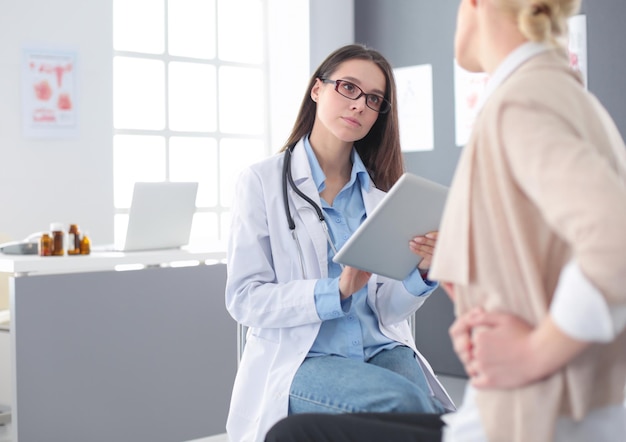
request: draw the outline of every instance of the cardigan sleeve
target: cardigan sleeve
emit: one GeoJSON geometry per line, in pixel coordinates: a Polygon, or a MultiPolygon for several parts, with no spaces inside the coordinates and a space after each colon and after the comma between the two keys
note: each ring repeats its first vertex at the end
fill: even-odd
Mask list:
{"type": "Polygon", "coordinates": [[[565,112],[561,114],[535,103],[508,103],[500,108],[500,140],[516,183],[537,208],[551,229],[570,245],[575,259],[584,275],[602,294],[610,305],[626,304],[626,209],[626,188],[624,177],[619,166],[624,164],[624,158],[615,158],[615,154],[626,156],[626,151],[600,145],[609,141],[623,145],[622,141],[610,137],[603,129],[605,124],[599,116],[596,121],[580,123],[588,126],[582,128],[573,123],[565,112]]]}

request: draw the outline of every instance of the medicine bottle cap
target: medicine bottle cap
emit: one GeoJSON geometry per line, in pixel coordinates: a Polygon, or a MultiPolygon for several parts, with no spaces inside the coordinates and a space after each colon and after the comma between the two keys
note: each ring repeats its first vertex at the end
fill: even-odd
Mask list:
{"type": "Polygon", "coordinates": [[[58,222],[54,223],[51,223],[50,226],[50,230],[53,231],[62,231],[64,230],[64,226],[63,223],[59,223],[58,222]]]}

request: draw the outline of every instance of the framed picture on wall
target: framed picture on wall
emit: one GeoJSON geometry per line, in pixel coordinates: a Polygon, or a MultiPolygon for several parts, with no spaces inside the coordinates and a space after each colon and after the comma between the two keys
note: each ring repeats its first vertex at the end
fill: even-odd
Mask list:
{"type": "Polygon", "coordinates": [[[23,48],[22,85],[22,118],[23,136],[30,137],[61,138],[74,137],[78,135],[77,64],[77,53],[73,51],[47,50],[23,48]]]}
{"type": "Polygon", "coordinates": [[[454,81],[455,103],[455,131],[456,135],[455,140],[457,146],[464,146],[468,140],[471,133],[481,100],[483,96],[489,77],[486,73],[476,73],[467,71],[458,65],[455,59],[454,64],[454,81]]]}
{"type": "Polygon", "coordinates": [[[393,69],[397,87],[399,123],[402,152],[423,151],[430,151],[434,149],[433,83],[432,76],[432,65],[426,64],[393,69]]]}
{"type": "Polygon", "coordinates": [[[578,15],[570,18],[568,22],[569,29],[568,46],[568,50],[570,62],[570,66],[581,74],[586,88],[588,87],[587,52],[587,32],[586,15],[578,15]]]}

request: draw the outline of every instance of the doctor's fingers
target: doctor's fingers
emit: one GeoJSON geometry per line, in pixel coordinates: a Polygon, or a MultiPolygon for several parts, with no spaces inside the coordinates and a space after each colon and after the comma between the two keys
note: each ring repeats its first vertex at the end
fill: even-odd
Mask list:
{"type": "Polygon", "coordinates": [[[425,235],[419,235],[412,238],[411,242],[417,245],[421,244],[427,246],[431,247],[435,247],[438,235],[438,231],[427,232],[425,235]]]}
{"type": "Polygon", "coordinates": [[[428,239],[424,237],[417,237],[412,239],[409,243],[409,247],[413,253],[417,254],[424,257],[427,255],[432,256],[434,252],[435,245],[435,241],[428,239]]]}
{"type": "Polygon", "coordinates": [[[366,285],[371,276],[371,272],[368,272],[354,268],[355,267],[345,266],[339,278],[339,287],[341,299],[346,299],[366,285]]]}

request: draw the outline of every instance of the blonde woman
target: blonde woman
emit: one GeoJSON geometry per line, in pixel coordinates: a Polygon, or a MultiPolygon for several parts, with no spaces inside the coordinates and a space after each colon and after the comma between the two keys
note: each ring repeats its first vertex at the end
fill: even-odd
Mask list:
{"type": "Polygon", "coordinates": [[[626,148],[612,120],[595,98],[586,91],[579,76],[570,68],[562,43],[568,18],[579,11],[579,0],[460,0],[454,51],[460,65],[470,71],[490,73],[488,93],[457,167],[433,259],[430,276],[440,281],[454,301],[457,318],[450,331],[454,347],[471,378],[462,406],[454,413],[437,418],[418,414],[398,416],[380,414],[331,417],[308,416],[282,422],[267,436],[270,441],[376,440],[478,442],[623,441],[626,430],[626,414],[623,406],[626,372],[626,148]]]}

